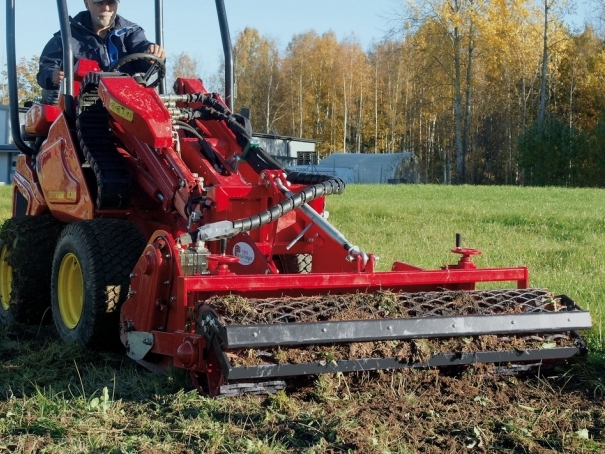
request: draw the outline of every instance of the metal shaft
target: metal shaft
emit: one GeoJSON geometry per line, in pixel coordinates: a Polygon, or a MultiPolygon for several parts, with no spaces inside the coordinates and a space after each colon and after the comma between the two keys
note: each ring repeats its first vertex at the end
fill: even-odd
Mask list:
{"type": "Polygon", "coordinates": [[[7,0],[6,7],[6,37],[7,59],[8,90],[9,94],[10,116],[11,133],[15,144],[23,153],[30,155],[35,151],[27,145],[21,138],[19,111],[19,107],[16,63],[15,34],[15,0],[7,0]]]}
{"type": "Polygon", "coordinates": [[[224,0],[216,0],[216,6],[220,29],[225,61],[225,101],[229,109],[233,112],[234,77],[234,72],[233,55],[231,41],[224,0]]]}
{"type": "MultiPolygon", "coordinates": [[[[164,47],[164,36],[163,13],[163,0],[155,0],[155,18],[156,16],[155,27],[156,43],[162,47],[164,47]]],[[[160,94],[166,93],[166,81],[167,80],[163,79],[160,84],[158,88],[160,94]]]]}
{"type": "Polygon", "coordinates": [[[63,58],[62,63],[64,75],[63,85],[64,89],[65,107],[67,118],[74,121],[76,116],[74,102],[74,98],[73,83],[74,79],[73,64],[73,49],[71,39],[71,31],[66,0],[57,0],[57,4],[60,24],[63,50],[63,58]]]}
{"type": "MultiPolygon", "coordinates": [[[[327,235],[336,242],[342,245],[345,250],[349,253],[349,257],[353,258],[356,255],[360,255],[364,265],[367,264],[369,258],[366,253],[362,251],[356,246],[352,244],[333,226],[328,222],[316,211],[310,206],[306,204],[299,207],[311,220],[318,227],[327,235]]],[[[287,190],[287,189],[279,179],[275,179],[276,183],[279,188],[286,196],[290,197],[294,195],[293,193],[287,190]]]]}

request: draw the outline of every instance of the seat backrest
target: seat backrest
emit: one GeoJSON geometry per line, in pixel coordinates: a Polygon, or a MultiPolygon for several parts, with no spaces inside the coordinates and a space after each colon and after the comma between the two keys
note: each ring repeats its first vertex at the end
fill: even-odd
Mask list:
{"type": "MultiPolygon", "coordinates": [[[[60,115],[63,107],[62,100],[58,90],[50,90],[42,89],[42,103],[35,103],[29,111],[28,111],[24,128],[26,133],[32,136],[37,136],[46,137],[52,124],[60,115]]],[[[81,82],[88,72],[101,72],[100,68],[97,61],[80,59],[74,67],[74,94],[79,93],[81,82]]]]}

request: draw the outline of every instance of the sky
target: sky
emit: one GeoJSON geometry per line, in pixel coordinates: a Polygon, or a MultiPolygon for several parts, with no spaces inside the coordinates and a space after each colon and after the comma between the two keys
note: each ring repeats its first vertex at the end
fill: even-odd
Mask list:
{"type": "MultiPolygon", "coordinates": [[[[285,49],[293,35],[313,30],[320,34],[333,30],[339,40],[354,36],[366,50],[373,43],[382,40],[390,25],[389,20],[400,0],[224,0],[228,18],[232,42],[245,27],[257,28],[262,36],[276,40],[280,49],[285,49]]],[[[198,69],[203,79],[216,74],[222,61],[223,53],[214,0],[164,0],[164,24],[165,46],[169,58],[185,52],[198,62],[198,69]]],[[[55,0],[15,0],[17,27],[17,58],[39,55],[47,41],[59,28],[59,24],[55,0]]],[[[119,9],[119,14],[143,27],[149,40],[155,41],[154,0],[122,0],[119,9]]],[[[0,0],[0,68],[4,68],[6,61],[6,38],[4,30],[6,6],[6,0],[0,0]]],[[[584,2],[589,0],[579,0],[578,14],[569,19],[580,28],[589,9],[584,2]]],[[[68,9],[72,16],[84,9],[83,0],[67,0],[68,9]]]]}
{"type": "MultiPolygon", "coordinates": [[[[332,30],[340,40],[354,35],[366,49],[374,42],[382,40],[389,25],[388,19],[398,0],[224,0],[227,14],[232,42],[245,27],[257,28],[262,36],[276,40],[280,49],[284,49],[295,34],[314,30],[320,34],[332,30]]],[[[164,0],[164,25],[165,47],[169,57],[185,52],[198,61],[198,67],[203,77],[217,72],[223,57],[215,0],[164,0]]],[[[16,0],[17,42],[17,58],[39,55],[47,41],[60,28],[54,0],[16,0]]],[[[122,0],[117,13],[144,27],[148,40],[155,41],[154,0],[122,0]]],[[[5,0],[1,0],[0,11],[0,64],[2,68],[6,62],[5,0]]],[[[66,0],[71,16],[84,9],[83,0],[66,0]]]]}

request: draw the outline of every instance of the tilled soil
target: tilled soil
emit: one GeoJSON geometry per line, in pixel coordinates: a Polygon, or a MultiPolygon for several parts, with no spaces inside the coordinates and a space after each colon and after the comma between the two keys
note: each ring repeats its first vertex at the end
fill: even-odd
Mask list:
{"type": "Polygon", "coordinates": [[[288,389],[269,396],[250,396],[210,399],[182,391],[182,378],[159,376],[136,366],[123,355],[86,351],[62,344],[44,326],[0,333],[0,452],[113,452],[196,453],[201,452],[310,453],[596,453],[605,452],[605,355],[596,351],[566,366],[535,375],[512,377],[487,375],[482,366],[436,370],[408,370],[325,375],[290,380],[288,389]],[[109,388],[109,409],[105,412],[92,404],[105,386],[109,388]]]}
{"type": "Polygon", "coordinates": [[[335,439],[348,440],[343,445],[355,452],[416,452],[420,453],[469,452],[547,453],[556,452],[605,452],[605,410],[603,406],[603,388],[577,380],[573,374],[552,376],[510,377],[486,378],[483,374],[467,370],[458,374],[448,375],[441,371],[408,370],[394,373],[368,374],[368,379],[357,382],[351,377],[347,385],[345,377],[325,377],[318,388],[324,392],[326,411],[329,415],[347,414],[334,434],[335,439]],[[355,425],[347,429],[347,421],[356,421],[355,425]]]}

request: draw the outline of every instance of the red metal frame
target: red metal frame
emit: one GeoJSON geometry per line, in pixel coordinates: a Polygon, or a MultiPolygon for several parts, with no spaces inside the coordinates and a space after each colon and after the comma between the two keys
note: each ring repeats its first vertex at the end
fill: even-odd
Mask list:
{"type": "MultiPolygon", "coordinates": [[[[246,249],[250,255],[250,263],[232,263],[233,259],[221,258],[218,241],[206,244],[210,252],[210,275],[184,276],[178,258],[181,250],[177,239],[188,231],[188,205],[191,199],[204,197],[203,220],[195,226],[226,220],[237,220],[260,213],[286,199],[278,184],[284,185],[295,194],[305,187],[288,183],[282,171],[264,171],[259,175],[243,160],[237,172],[228,164],[229,158],[242,152],[234,134],[223,121],[196,119],[195,124],[215,153],[224,170],[220,173],[202,156],[200,142],[179,130],[179,144],[174,142],[170,113],[154,90],[139,86],[130,77],[101,77],[99,96],[111,115],[110,124],[118,143],[118,149],[130,168],[133,180],[132,208],[118,212],[96,212],[81,171],[83,157],[65,114],[59,115],[45,132],[43,120],[33,121],[31,130],[47,137],[35,162],[20,156],[15,179],[15,191],[20,190],[28,202],[28,214],[40,214],[48,209],[60,220],[71,222],[103,216],[125,218],[136,224],[150,240],[132,273],[130,296],[121,308],[121,339],[127,345],[129,331],[152,333],[154,340],[149,352],[155,354],[155,361],[141,360],[147,366],[162,368],[171,365],[207,374],[212,389],[220,384],[217,365],[208,352],[205,337],[195,333],[194,308],[211,296],[235,293],[248,297],[296,296],[389,290],[410,292],[438,290],[473,290],[477,282],[514,282],[519,289],[528,287],[529,274],[527,268],[478,269],[471,260],[476,250],[456,248],[452,252],[462,255],[459,261],[440,270],[425,270],[397,261],[389,272],[375,272],[375,257],[371,253],[365,263],[359,255],[351,261],[347,251],[298,209],[258,229],[232,237],[226,246],[228,255],[238,247],[246,249]],[[312,254],[311,274],[280,274],[273,257],[288,254],[312,254]],[[306,229],[304,236],[293,242],[306,229]]],[[[177,94],[206,93],[201,80],[178,79],[175,85],[177,94]]],[[[99,71],[85,61],[75,73],[78,87],[87,70],[99,71]]],[[[324,211],[325,199],[321,197],[309,203],[320,214],[324,211]]],[[[178,107],[199,107],[200,103],[187,106],[181,102],[178,107]]],[[[31,118],[40,118],[39,108],[31,118]]]]}

